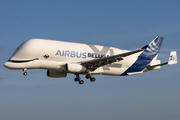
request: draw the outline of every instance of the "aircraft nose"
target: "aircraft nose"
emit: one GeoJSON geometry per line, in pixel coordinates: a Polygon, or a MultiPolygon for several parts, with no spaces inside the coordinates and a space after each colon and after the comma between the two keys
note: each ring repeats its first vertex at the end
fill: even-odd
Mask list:
{"type": "Polygon", "coordinates": [[[6,62],[2,65],[5,65],[3,66],[9,69],[13,69],[11,70],[18,69],[24,69],[26,67],[26,63],[17,63],[9,61],[6,62]]]}
{"type": "Polygon", "coordinates": [[[3,66],[9,69],[15,69],[19,66],[18,65],[8,61],[9,62],[6,62],[2,65],[5,65],[3,66]]]}
{"type": "Polygon", "coordinates": [[[3,65],[4,67],[9,68],[9,62],[5,62],[3,65]]]}

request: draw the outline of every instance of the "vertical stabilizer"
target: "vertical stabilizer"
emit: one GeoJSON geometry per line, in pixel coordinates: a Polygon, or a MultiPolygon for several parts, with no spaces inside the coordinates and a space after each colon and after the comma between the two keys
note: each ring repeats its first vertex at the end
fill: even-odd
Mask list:
{"type": "Polygon", "coordinates": [[[160,50],[164,37],[161,37],[157,36],[148,46],[138,57],[138,58],[133,65],[126,70],[122,75],[127,75],[129,72],[129,74],[135,72],[140,72],[145,69],[148,64],[157,56],[160,50]]]}
{"type": "Polygon", "coordinates": [[[148,46],[148,48],[140,55],[145,56],[146,56],[152,60],[159,52],[164,38],[163,37],[159,37],[157,36],[148,46]]]}

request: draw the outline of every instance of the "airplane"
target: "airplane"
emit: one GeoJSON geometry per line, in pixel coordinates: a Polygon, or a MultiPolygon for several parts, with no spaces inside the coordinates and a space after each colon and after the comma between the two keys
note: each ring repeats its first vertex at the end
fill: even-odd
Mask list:
{"type": "Polygon", "coordinates": [[[21,44],[16,50],[12,56],[8,61],[3,64],[7,69],[17,70],[22,69],[25,77],[27,74],[27,69],[47,69],[47,77],[59,78],[66,77],[68,72],[77,76],[73,80],[77,82],[82,85],[84,82],[80,77],[80,75],[85,75],[85,79],[90,79],[91,82],[93,82],[97,79],[91,75],[101,75],[120,76],[124,76],[137,74],[153,70],[160,69],[161,66],[169,64],[170,65],[177,63],[177,54],[175,50],[170,53],[169,61],[164,63],[157,59],[164,37],[157,36],[151,43],[141,48],[132,51],[126,50],[122,50],[117,48],[105,46],[84,44],[83,43],[79,43],[60,41],[41,39],[37,38],[28,40],[21,44]]]}

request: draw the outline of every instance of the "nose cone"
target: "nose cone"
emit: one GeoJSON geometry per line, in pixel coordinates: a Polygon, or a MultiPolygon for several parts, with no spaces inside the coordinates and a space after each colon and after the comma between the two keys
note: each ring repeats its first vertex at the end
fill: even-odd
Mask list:
{"type": "Polygon", "coordinates": [[[8,68],[8,62],[6,62],[2,65],[7,68],[8,68]]]}
{"type": "Polygon", "coordinates": [[[12,70],[21,69],[25,68],[25,65],[27,64],[23,63],[16,63],[9,61],[7,62],[6,62],[2,65],[5,65],[3,66],[9,69],[14,69],[12,70]]]}
{"type": "Polygon", "coordinates": [[[2,65],[5,67],[9,69],[11,69],[11,63],[10,62],[6,62],[2,65]]]}

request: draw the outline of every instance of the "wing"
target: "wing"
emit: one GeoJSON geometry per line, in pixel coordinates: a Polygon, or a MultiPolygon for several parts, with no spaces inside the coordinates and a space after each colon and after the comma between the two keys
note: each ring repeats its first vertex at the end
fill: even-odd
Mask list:
{"type": "Polygon", "coordinates": [[[123,60],[123,57],[126,57],[131,55],[145,50],[148,46],[149,45],[144,46],[143,48],[128,52],[124,53],[111,56],[104,58],[96,59],[88,61],[85,61],[81,62],[81,65],[85,66],[88,70],[93,71],[97,69],[99,67],[110,64],[116,62],[123,60]]]}

